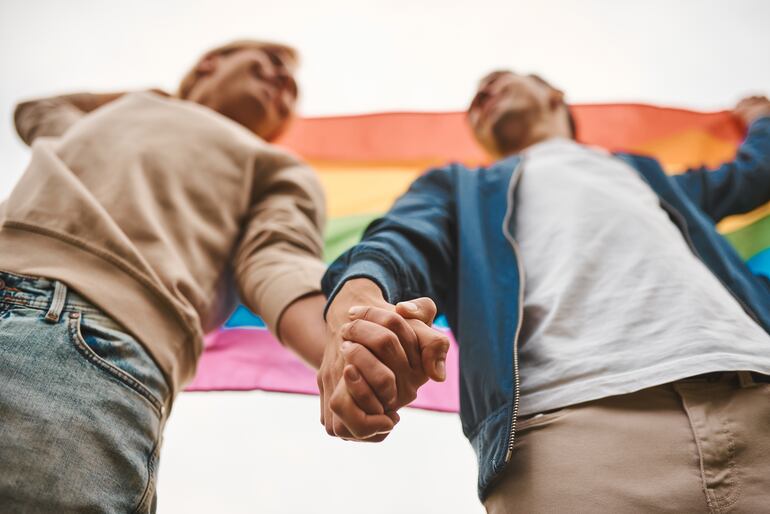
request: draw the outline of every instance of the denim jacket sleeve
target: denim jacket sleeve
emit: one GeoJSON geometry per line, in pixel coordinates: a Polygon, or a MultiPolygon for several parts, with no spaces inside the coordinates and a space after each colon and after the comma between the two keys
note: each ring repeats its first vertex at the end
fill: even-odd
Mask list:
{"type": "Polygon", "coordinates": [[[746,139],[739,148],[735,159],[714,169],[703,168],[690,170],[683,174],[672,177],[686,193],[691,200],[717,223],[726,216],[748,212],[770,201],[770,116],[756,120],[750,127],[746,139]]]}
{"type": "Polygon", "coordinates": [[[451,280],[456,256],[456,215],[454,195],[456,171],[453,165],[429,171],[414,182],[406,193],[398,199],[386,215],[370,224],[359,243],[339,257],[328,269],[322,281],[322,287],[330,302],[346,281],[356,278],[367,278],[378,284],[386,300],[391,303],[423,296],[432,297],[441,311],[440,299],[445,297],[447,285],[451,280]]]}

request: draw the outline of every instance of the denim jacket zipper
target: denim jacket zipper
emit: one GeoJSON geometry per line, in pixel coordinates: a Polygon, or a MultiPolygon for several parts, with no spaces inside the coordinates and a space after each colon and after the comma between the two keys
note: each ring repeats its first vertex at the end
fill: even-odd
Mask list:
{"type": "Polygon", "coordinates": [[[520,403],[520,381],[519,370],[518,341],[522,324],[524,300],[525,277],[522,267],[522,262],[518,245],[510,231],[510,225],[513,215],[513,195],[523,169],[524,159],[521,159],[512,174],[509,184],[507,199],[508,204],[502,227],[503,234],[510,244],[515,256],[517,264],[517,271],[519,279],[518,318],[513,343],[513,373],[514,393],[507,449],[504,462],[509,463],[512,457],[515,443],[516,426],[520,403]]]}

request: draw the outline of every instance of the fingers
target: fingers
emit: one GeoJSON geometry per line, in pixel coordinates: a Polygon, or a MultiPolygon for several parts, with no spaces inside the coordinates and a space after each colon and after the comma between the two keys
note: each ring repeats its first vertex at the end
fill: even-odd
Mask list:
{"type": "Polygon", "coordinates": [[[344,359],[347,364],[353,364],[367,384],[375,394],[384,410],[388,410],[394,406],[397,400],[397,386],[395,374],[363,345],[348,341],[344,341],[341,348],[344,359]]]}
{"type": "Polygon", "coordinates": [[[446,360],[450,345],[449,339],[444,333],[420,322],[414,322],[413,327],[417,334],[420,347],[423,368],[426,375],[432,380],[441,382],[446,379],[446,360]]]}
{"type": "MultiPolygon", "coordinates": [[[[386,433],[378,434],[369,438],[361,439],[347,439],[352,440],[359,442],[368,442],[373,443],[380,442],[387,438],[390,434],[390,432],[386,433]]],[[[400,416],[394,411],[390,411],[385,414],[393,421],[394,425],[400,421],[400,416]]]]}
{"type": "Polygon", "coordinates": [[[334,390],[334,385],[332,377],[324,375],[321,380],[322,384],[320,389],[322,392],[321,400],[322,418],[322,423],[324,426],[327,433],[332,436],[336,435],[334,430],[333,423],[334,416],[329,404],[331,394],[334,390]]]}
{"type": "MultiPolygon", "coordinates": [[[[408,360],[408,364],[413,367],[419,366],[419,350],[416,335],[404,318],[392,310],[376,307],[359,307],[350,308],[350,318],[353,320],[359,319],[373,323],[391,331],[396,337],[398,342],[404,351],[408,360]]],[[[376,355],[380,355],[378,351],[366,344],[376,355]]],[[[366,330],[366,327],[353,327],[360,330],[366,330]]],[[[361,342],[351,336],[350,339],[361,342]]]]}
{"type": "Polygon", "coordinates": [[[748,124],[761,117],[770,115],[770,101],[765,95],[755,95],[746,97],[739,101],[733,111],[733,113],[742,119],[747,124],[748,124]]]}
{"type": "Polygon", "coordinates": [[[449,339],[442,333],[430,327],[437,313],[436,304],[429,298],[425,297],[397,304],[396,311],[406,318],[417,321],[416,323],[410,323],[418,338],[420,349],[422,365],[424,371],[428,377],[436,381],[444,381],[446,377],[446,356],[449,349],[449,339]]]}
{"type": "MultiPolygon", "coordinates": [[[[387,438],[390,434],[390,432],[374,435],[374,436],[362,439],[356,439],[352,437],[341,437],[345,440],[360,442],[375,443],[380,442],[387,438]]],[[[400,421],[400,417],[395,411],[391,411],[385,414],[396,424],[400,421]]]]}
{"type": "Polygon", "coordinates": [[[363,345],[388,367],[395,372],[406,371],[414,365],[419,366],[420,356],[417,339],[413,331],[402,317],[395,313],[374,307],[365,307],[366,312],[362,314],[376,321],[360,318],[354,320],[342,326],[340,333],[343,338],[363,345]],[[411,358],[407,355],[407,351],[412,354],[411,358]],[[396,331],[389,329],[393,327],[396,331]]]}
{"type": "Polygon", "coordinates": [[[368,414],[384,414],[384,410],[380,402],[368,384],[353,365],[347,365],[344,370],[343,375],[347,389],[350,395],[361,410],[368,414]]]}
{"type": "Polygon", "coordinates": [[[345,381],[340,381],[330,399],[330,407],[335,416],[332,423],[335,435],[341,436],[349,431],[355,439],[366,439],[381,434],[390,432],[396,426],[392,418],[384,414],[369,415],[359,408],[348,391],[345,381]]]}
{"type": "Polygon", "coordinates": [[[745,97],[738,102],[738,106],[768,101],[767,97],[763,95],[754,95],[745,97]]]}
{"type": "Polygon", "coordinates": [[[401,302],[396,305],[396,312],[400,315],[407,319],[416,319],[428,325],[432,325],[437,313],[437,309],[435,303],[431,298],[423,297],[406,302],[401,302]]]}
{"type": "Polygon", "coordinates": [[[324,412],[325,408],[324,397],[324,392],[323,381],[320,372],[316,375],[317,381],[317,386],[319,391],[320,409],[320,422],[323,426],[325,424],[324,419],[324,412]]]}

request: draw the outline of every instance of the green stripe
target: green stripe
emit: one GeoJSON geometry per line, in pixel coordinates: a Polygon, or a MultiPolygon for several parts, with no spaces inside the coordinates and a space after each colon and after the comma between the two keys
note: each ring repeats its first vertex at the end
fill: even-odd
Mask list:
{"type": "Polygon", "coordinates": [[[770,246],[770,216],[765,216],[752,224],[730,233],[724,234],[726,238],[730,241],[744,260],[747,260],[770,246]]]}
{"type": "MultiPolygon", "coordinates": [[[[325,241],[324,257],[327,263],[331,262],[346,250],[358,242],[369,223],[382,215],[380,214],[363,214],[331,219],[327,226],[325,241]]],[[[770,248],[770,215],[769,215],[747,226],[724,235],[736,249],[743,259],[747,260],[764,250],[770,248]]]]}
{"type": "Polygon", "coordinates": [[[364,231],[370,222],[382,215],[380,214],[363,214],[361,215],[349,216],[331,219],[327,225],[325,239],[324,258],[328,264],[330,263],[346,250],[355,244],[359,242],[364,231]]]}

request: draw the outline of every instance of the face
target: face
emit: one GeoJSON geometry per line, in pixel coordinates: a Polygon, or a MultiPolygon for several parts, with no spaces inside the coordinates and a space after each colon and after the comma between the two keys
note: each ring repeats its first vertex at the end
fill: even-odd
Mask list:
{"type": "Polygon", "coordinates": [[[564,124],[557,118],[568,116],[568,110],[561,92],[536,75],[520,75],[507,71],[496,71],[483,78],[468,110],[468,119],[475,136],[482,146],[493,156],[504,156],[516,153],[536,142],[551,136],[562,130],[564,124]]]}
{"type": "Polygon", "coordinates": [[[287,127],[294,110],[298,93],[297,85],[293,77],[293,62],[290,56],[278,50],[247,48],[224,54],[209,55],[203,58],[196,67],[197,79],[187,95],[187,99],[204,105],[234,120],[266,140],[273,140],[287,127]]]}

